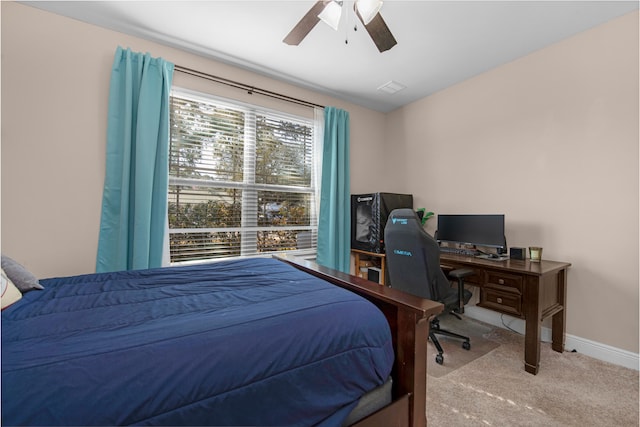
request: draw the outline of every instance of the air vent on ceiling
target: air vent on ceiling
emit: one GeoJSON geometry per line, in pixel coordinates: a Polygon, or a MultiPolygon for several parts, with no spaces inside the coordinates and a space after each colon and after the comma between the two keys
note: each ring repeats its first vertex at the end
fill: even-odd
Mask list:
{"type": "Polygon", "coordinates": [[[397,92],[406,88],[406,86],[398,82],[392,81],[390,81],[386,83],[377,88],[378,91],[384,92],[389,94],[393,94],[397,92]]]}

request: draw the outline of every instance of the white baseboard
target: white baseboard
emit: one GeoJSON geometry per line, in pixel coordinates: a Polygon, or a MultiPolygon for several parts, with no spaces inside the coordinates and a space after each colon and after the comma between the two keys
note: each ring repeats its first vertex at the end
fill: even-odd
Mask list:
{"type": "MultiPolygon", "coordinates": [[[[594,358],[638,371],[640,363],[640,358],[638,354],[572,335],[566,333],[565,338],[565,348],[568,352],[573,350],[594,358]]],[[[513,330],[518,333],[524,335],[525,327],[525,321],[521,319],[491,311],[477,306],[465,306],[465,316],[499,327],[513,330]]],[[[541,340],[544,342],[551,342],[551,329],[543,326],[541,333],[541,340]]]]}

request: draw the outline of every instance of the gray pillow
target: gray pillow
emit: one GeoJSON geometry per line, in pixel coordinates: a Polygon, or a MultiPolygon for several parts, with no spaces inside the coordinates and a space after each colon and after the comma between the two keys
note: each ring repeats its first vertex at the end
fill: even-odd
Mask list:
{"type": "Polygon", "coordinates": [[[7,256],[3,255],[1,257],[1,266],[7,276],[23,294],[31,290],[37,289],[40,290],[44,289],[37,278],[23,266],[7,256]]]}

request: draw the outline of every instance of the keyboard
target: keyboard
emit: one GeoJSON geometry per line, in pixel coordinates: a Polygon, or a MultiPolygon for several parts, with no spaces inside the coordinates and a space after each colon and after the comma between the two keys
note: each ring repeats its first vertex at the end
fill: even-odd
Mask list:
{"type": "Polygon", "coordinates": [[[440,247],[440,252],[446,254],[451,254],[467,256],[475,256],[479,254],[480,254],[480,252],[476,250],[470,249],[456,248],[448,247],[440,247]]]}

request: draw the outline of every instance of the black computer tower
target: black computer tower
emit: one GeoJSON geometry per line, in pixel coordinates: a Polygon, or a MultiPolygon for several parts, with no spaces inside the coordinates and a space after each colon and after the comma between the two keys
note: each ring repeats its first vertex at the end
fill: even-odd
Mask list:
{"type": "Polygon", "coordinates": [[[384,229],[389,215],[394,209],[403,208],[409,208],[413,209],[413,196],[409,194],[387,193],[371,193],[365,194],[351,195],[351,248],[376,253],[384,253],[384,229]]]}

